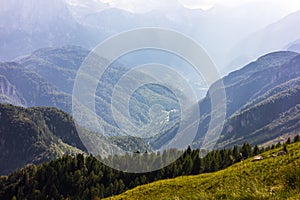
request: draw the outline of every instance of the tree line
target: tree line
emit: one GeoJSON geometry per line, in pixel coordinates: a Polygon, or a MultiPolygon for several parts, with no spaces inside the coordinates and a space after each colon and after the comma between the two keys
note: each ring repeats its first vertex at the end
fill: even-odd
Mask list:
{"type": "MultiPolygon", "coordinates": [[[[129,189],[158,180],[172,178],[183,175],[193,175],[221,170],[235,163],[247,158],[261,153],[267,150],[282,146],[281,142],[268,148],[260,148],[257,146],[252,147],[247,142],[240,147],[236,145],[232,148],[211,151],[202,157],[202,151],[198,149],[191,149],[189,146],[176,161],[161,169],[146,173],[127,173],[113,169],[103,164],[93,156],[87,156],[80,154],[73,156],[66,155],[56,160],[44,163],[40,165],[30,165],[13,173],[6,177],[1,177],[0,184],[0,199],[97,199],[114,195],[119,194],[129,189]]],[[[171,150],[163,153],[139,153],[134,155],[139,159],[143,160],[146,154],[149,156],[155,156],[155,159],[165,159],[175,151],[171,150]]],[[[289,138],[283,145],[285,150],[287,144],[300,141],[300,137],[296,136],[292,142],[289,138]]]]}

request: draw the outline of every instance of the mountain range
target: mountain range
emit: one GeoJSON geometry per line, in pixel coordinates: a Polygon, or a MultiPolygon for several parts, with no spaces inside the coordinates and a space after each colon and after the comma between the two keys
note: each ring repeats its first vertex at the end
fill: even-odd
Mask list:
{"type": "Polygon", "coordinates": [[[257,3],[249,3],[233,8],[218,6],[205,11],[200,9],[189,9],[177,2],[175,7],[175,2],[164,8],[137,13],[114,7],[100,1],[93,1],[85,2],[78,0],[61,0],[37,2],[33,0],[24,1],[18,0],[13,0],[9,2],[1,2],[0,17],[0,61],[9,61],[19,56],[31,53],[40,48],[68,45],[78,45],[88,49],[92,49],[106,38],[127,30],[146,27],[168,28],[183,33],[197,41],[208,53],[217,65],[223,75],[242,66],[261,55],[274,51],[288,48],[290,44],[296,40],[298,35],[297,28],[290,32],[289,29],[297,26],[299,14],[295,13],[283,18],[287,13],[279,7],[273,6],[273,10],[265,11],[261,6],[269,3],[260,3],[258,8],[257,3]],[[256,49],[264,40],[267,44],[262,48],[256,49]],[[271,33],[272,37],[268,37],[271,33]]]}
{"type": "Polygon", "coordinates": [[[299,54],[300,50],[300,39],[296,40],[296,41],[291,43],[288,47],[288,50],[298,52],[299,54]]]}
{"type": "Polygon", "coordinates": [[[69,102],[71,101],[71,96],[67,94],[60,91],[51,85],[48,81],[44,79],[36,73],[32,71],[26,69],[21,65],[15,62],[9,62],[7,63],[0,63],[0,73],[2,76],[3,93],[0,95],[5,96],[5,98],[10,101],[8,102],[16,105],[29,106],[53,106],[58,107],[64,110],[71,111],[71,107],[69,102]],[[9,92],[4,92],[9,90],[9,88],[15,91],[9,92]],[[4,83],[9,83],[7,85],[4,83]]]}
{"type": "MultiPolygon", "coordinates": [[[[226,95],[226,118],[224,126],[217,144],[219,148],[236,144],[241,144],[247,141],[251,144],[262,144],[270,140],[274,139],[287,133],[295,133],[299,132],[299,79],[300,65],[299,54],[294,52],[274,52],[261,57],[255,61],[238,70],[231,73],[222,79],[224,83],[226,95]]],[[[210,92],[218,92],[221,88],[216,88],[212,85],[207,96],[200,102],[199,106],[203,111],[203,120],[200,116],[199,131],[195,141],[195,146],[200,147],[202,142],[204,133],[214,135],[214,132],[206,133],[208,125],[210,121],[211,112],[210,105],[210,92]]]]}
{"type": "MultiPolygon", "coordinates": [[[[299,108],[300,54],[293,52],[283,51],[268,54],[247,65],[239,70],[233,72],[218,81],[224,81],[227,101],[226,106],[226,118],[222,131],[215,148],[231,147],[236,144],[240,145],[246,142],[259,145],[272,144],[297,134],[300,128],[299,119],[300,115],[299,108]]],[[[21,57],[14,62],[0,63],[0,70],[1,79],[0,89],[2,103],[8,103],[24,107],[43,106],[57,107],[71,114],[71,94],[76,73],[81,63],[89,52],[81,47],[67,46],[60,48],[47,48],[35,51],[32,55],[21,57]]],[[[132,119],[137,126],[143,126],[149,124],[151,118],[149,111],[152,105],[158,100],[168,110],[159,114],[154,123],[164,123],[163,129],[158,129],[153,124],[147,132],[155,132],[152,137],[144,139],[129,136],[123,133],[115,123],[110,108],[106,106],[110,101],[112,89],[122,74],[129,70],[118,62],[107,73],[100,82],[98,89],[103,90],[98,92],[97,113],[102,124],[109,133],[109,140],[125,151],[149,151],[161,148],[171,140],[178,130],[180,118],[168,111],[179,108],[175,97],[165,89],[152,85],[139,89],[133,96],[131,113],[136,113],[132,119]]],[[[203,142],[205,134],[215,134],[211,132],[207,133],[207,128],[211,118],[210,95],[214,92],[218,92],[218,88],[213,85],[209,89],[207,95],[199,102],[200,116],[195,118],[200,119],[198,133],[192,145],[195,148],[208,148],[203,142]]],[[[95,140],[100,144],[102,139],[94,134],[84,135],[91,140],[83,142],[95,147],[95,140]]],[[[31,118],[32,123],[40,124],[39,120],[43,120],[43,116],[41,119],[31,118]]],[[[71,118],[67,117],[70,124],[74,123],[71,118]]],[[[29,159],[20,166],[33,160],[29,159]]],[[[30,112],[20,108],[21,112],[30,112]]],[[[76,130],[75,134],[83,137],[76,130]]],[[[90,150],[90,145],[84,147],[90,150]]],[[[48,132],[44,134],[50,138],[48,132]]],[[[102,150],[102,154],[109,153],[102,150]]],[[[47,160],[51,157],[41,159],[47,160]]],[[[40,113],[39,108],[36,112],[40,113]]],[[[53,142],[49,139],[48,143],[53,142]]],[[[191,125],[195,123],[190,121],[191,125]]],[[[12,168],[2,170],[14,169],[12,168]]]]}
{"type": "MultiPolygon", "coordinates": [[[[164,0],[115,1],[109,0],[12,0],[8,1],[0,0],[0,199],[167,199],[298,199],[300,192],[300,29],[298,25],[300,17],[300,4],[295,2],[283,2],[279,0],[247,1],[214,1],[164,0]],[[169,44],[195,57],[202,56],[178,41],[165,42],[157,34],[155,39],[162,43],[166,49],[142,48],[127,52],[112,61],[97,53],[97,45],[114,35],[134,29],[147,27],[172,30],[188,37],[203,48],[217,70],[218,79],[211,82],[186,59],[167,49],[169,44]]],[[[111,51],[123,49],[135,41],[126,40],[109,47],[111,51]]],[[[207,68],[203,65],[200,70],[215,71],[207,68]]]]}
{"type": "Polygon", "coordinates": [[[278,51],[284,49],[295,50],[296,46],[293,47],[298,39],[300,34],[300,30],[296,24],[300,17],[300,10],[291,14],[276,22],[271,24],[260,30],[250,35],[242,40],[233,47],[228,55],[233,58],[238,62],[236,63],[232,62],[232,69],[236,68],[240,63],[244,63],[256,58],[261,55],[265,54],[267,52],[278,51]],[[237,53],[241,51],[243,53],[237,53]]]}

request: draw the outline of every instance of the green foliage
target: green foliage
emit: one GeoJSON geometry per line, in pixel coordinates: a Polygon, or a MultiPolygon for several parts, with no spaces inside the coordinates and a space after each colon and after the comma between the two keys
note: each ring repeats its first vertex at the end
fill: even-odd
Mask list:
{"type": "Polygon", "coordinates": [[[297,134],[294,138],[293,142],[296,143],[294,142],[299,142],[300,140],[300,136],[298,135],[297,134]]]}
{"type": "Polygon", "coordinates": [[[287,145],[286,142],[283,146],[283,151],[287,153],[288,153],[287,145]]]}
{"type": "MultiPolygon", "coordinates": [[[[101,198],[119,194],[127,190],[137,186],[147,184],[157,180],[173,178],[178,176],[203,173],[219,171],[228,167],[235,163],[239,162],[241,152],[246,157],[254,154],[258,151],[264,151],[253,147],[246,143],[241,147],[236,146],[232,149],[215,150],[210,152],[204,157],[200,157],[200,149],[193,150],[189,147],[176,161],[166,167],[156,171],[142,174],[132,174],[114,170],[103,164],[94,157],[81,154],[74,156],[66,155],[59,159],[36,166],[32,165],[26,167],[13,173],[7,177],[2,177],[0,183],[0,199],[10,199],[15,196],[19,199],[50,199],[50,197],[58,198],[85,199],[89,199],[99,197],[101,198]]],[[[107,161],[111,159],[117,162],[124,162],[125,157],[134,158],[138,160],[137,164],[143,165],[148,156],[154,161],[153,164],[166,162],[179,152],[174,149],[160,153],[142,153],[130,155],[126,155],[123,157],[110,157],[107,161]]],[[[243,165],[239,164],[229,169],[230,173],[242,173],[233,179],[237,180],[240,176],[251,175],[251,173],[259,174],[267,173],[264,168],[247,171],[240,167],[243,165]]],[[[292,176],[286,178],[285,182],[293,187],[297,187],[298,176],[292,176]]],[[[215,180],[211,179],[213,185],[206,185],[207,188],[219,186],[213,184],[215,180]]],[[[245,160],[246,165],[255,166],[249,160],[245,160]]],[[[228,175],[224,174],[218,178],[229,179],[228,175]]],[[[263,154],[264,157],[278,150],[271,151],[263,154]]],[[[298,153],[288,153],[298,159],[298,153]]],[[[297,146],[291,146],[290,149],[293,150],[300,145],[297,142],[297,146]]],[[[229,193],[225,193],[221,195],[232,195],[229,193]]],[[[201,175],[205,179],[206,175],[201,175]]],[[[268,178],[269,182],[272,179],[268,178]]],[[[266,163],[267,161],[260,161],[266,163]]]]}
{"type": "Polygon", "coordinates": [[[257,155],[261,152],[260,151],[257,145],[256,144],[253,151],[253,155],[257,155]]]}
{"type": "Polygon", "coordinates": [[[0,153],[1,166],[0,164],[0,174],[6,174],[16,169],[24,166],[27,164],[33,163],[37,164],[43,162],[59,157],[65,154],[76,154],[85,151],[85,148],[80,139],[77,133],[75,125],[71,117],[62,111],[55,108],[25,108],[8,105],[4,105],[0,104],[0,126],[1,140],[3,141],[2,150],[0,153]]]}
{"type": "Polygon", "coordinates": [[[111,142],[118,146],[120,148],[126,151],[132,152],[141,151],[145,152],[150,150],[151,148],[149,145],[145,144],[145,143],[141,138],[130,136],[118,136],[114,137],[110,137],[111,142]]]}
{"type": "Polygon", "coordinates": [[[217,172],[192,176],[183,176],[172,179],[163,180],[137,187],[131,190],[127,191],[120,195],[106,198],[112,200],[123,199],[209,199],[231,199],[235,200],[246,199],[254,199],[258,200],[265,199],[299,199],[300,189],[300,143],[296,143],[288,146],[290,150],[288,154],[283,156],[273,157],[271,156],[281,149],[275,149],[261,154],[265,159],[258,162],[252,162],[251,158],[233,165],[223,170],[217,172]]]}
{"type": "Polygon", "coordinates": [[[286,174],[286,185],[292,190],[297,190],[300,194],[300,170],[299,166],[294,166],[296,167],[291,168],[289,172],[289,173],[286,174]]]}

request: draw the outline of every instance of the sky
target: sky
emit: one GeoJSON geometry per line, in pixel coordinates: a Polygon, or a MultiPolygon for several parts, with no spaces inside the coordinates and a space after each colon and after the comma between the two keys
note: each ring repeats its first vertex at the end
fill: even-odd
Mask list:
{"type": "Polygon", "coordinates": [[[109,3],[111,6],[127,10],[133,12],[145,12],[154,9],[166,7],[171,5],[171,3],[173,7],[178,2],[186,7],[195,9],[200,8],[206,10],[218,5],[230,7],[235,7],[244,4],[254,2],[269,2],[270,7],[266,9],[271,9],[275,6],[279,6],[288,12],[292,12],[300,10],[300,0],[241,0],[185,0],[100,0],[103,2],[109,3]]]}
{"type": "MultiPolygon", "coordinates": [[[[260,2],[267,1],[265,0],[219,0],[179,0],[182,4],[188,7],[193,8],[204,8],[204,9],[212,7],[215,5],[219,5],[231,7],[234,7],[242,4],[254,2],[260,2]]],[[[284,8],[288,9],[292,11],[295,11],[300,9],[300,2],[299,0],[266,0],[269,1],[270,3],[270,7],[272,7],[272,3],[274,5],[279,4],[284,8]]]]}

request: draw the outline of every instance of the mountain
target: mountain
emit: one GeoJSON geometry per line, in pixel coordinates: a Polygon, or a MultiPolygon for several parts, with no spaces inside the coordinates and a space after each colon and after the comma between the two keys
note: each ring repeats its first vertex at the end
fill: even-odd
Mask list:
{"type": "Polygon", "coordinates": [[[9,2],[1,2],[1,20],[0,26],[8,28],[20,29],[26,31],[30,31],[34,32],[39,27],[48,27],[56,20],[61,20],[65,23],[72,24],[72,17],[64,1],[60,0],[47,1],[41,2],[33,0],[27,0],[26,2],[19,0],[13,0],[9,2]],[[18,12],[14,11],[18,10],[18,12]]]}
{"type": "Polygon", "coordinates": [[[299,149],[299,143],[288,146],[288,154],[286,155],[275,157],[274,156],[280,149],[271,150],[262,154],[263,160],[254,162],[252,157],[244,161],[231,166],[224,170],[217,172],[192,176],[185,176],[172,179],[157,181],[153,183],[143,185],[127,191],[120,195],[107,198],[116,200],[120,199],[263,199],[298,199],[300,187],[299,183],[300,179],[299,160],[300,153],[299,149]]]}
{"type": "MultiPolygon", "coordinates": [[[[248,2],[242,5],[237,6],[233,8],[224,6],[216,6],[211,9],[205,11],[200,9],[190,9],[181,5],[178,1],[164,2],[160,3],[162,7],[151,9],[145,6],[149,3],[145,1],[143,6],[139,5],[140,9],[145,11],[135,12],[120,8],[100,6],[99,11],[87,13],[78,18],[79,23],[88,26],[95,27],[107,37],[126,31],[133,29],[147,27],[154,27],[172,29],[188,36],[192,38],[200,44],[214,61],[224,75],[237,68],[225,68],[236,56],[243,56],[243,51],[235,51],[231,57],[228,56],[229,50],[235,47],[238,42],[242,41],[249,35],[254,33],[279,20],[285,16],[285,12],[281,10],[279,5],[273,5],[274,9],[266,11],[263,6],[268,6],[271,2],[260,2],[258,7],[257,2],[248,2]],[[257,12],[257,16],[252,14],[257,12]]],[[[269,52],[264,51],[255,57],[262,55],[269,52]]],[[[234,66],[235,67],[243,66],[244,62],[234,66]]],[[[85,8],[92,8],[85,4],[85,8]]],[[[248,62],[252,59],[247,59],[246,62],[248,62]]]]}
{"type": "Polygon", "coordinates": [[[110,155],[110,151],[117,153],[122,151],[128,151],[132,152],[141,151],[143,152],[152,150],[147,146],[142,139],[128,136],[124,137],[103,138],[96,133],[84,129],[76,125],[72,117],[68,114],[56,108],[50,107],[35,107],[27,108],[4,104],[0,104],[0,151],[1,149],[0,158],[1,162],[0,169],[0,174],[3,175],[10,173],[15,170],[29,164],[38,164],[61,157],[66,154],[74,155],[80,153],[91,153],[104,157],[110,155]],[[111,143],[118,145],[118,148],[108,145],[111,143]],[[93,146],[99,146],[102,148],[93,148],[93,146]],[[91,151],[95,149],[99,151],[91,151]]]}
{"type": "MultiPolygon", "coordinates": [[[[231,73],[220,81],[224,82],[226,94],[226,120],[218,142],[217,147],[222,148],[225,146],[231,146],[235,144],[241,144],[247,141],[251,144],[261,144],[274,139],[287,133],[296,133],[300,131],[299,116],[299,94],[300,60],[299,54],[292,52],[274,52],[261,57],[256,61],[249,64],[237,71],[231,73]]],[[[217,88],[212,84],[207,95],[199,104],[202,113],[200,117],[199,130],[194,143],[195,147],[201,147],[203,136],[206,133],[211,114],[210,101],[210,95],[214,92],[218,92],[220,88],[217,88]]],[[[214,134],[213,131],[207,134],[214,134]]]]}
{"type": "Polygon", "coordinates": [[[77,71],[84,60],[90,51],[81,47],[77,46],[64,46],[60,48],[43,48],[35,51],[30,55],[21,57],[15,60],[17,62],[23,66],[23,68],[36,73],[46,80],[54,86],[59,90],[66,93],[71,94],[73,90],[73,85],[74,81],[77,71]]]}
{"type": "Polygon", "coordinates": [[[0,174],[6,174],[26,165],[31,163],[38,164],[61,156],[65,154],[75,154],[84,152],[86,149],[82,143],[77,133],[75,125],[71,117],[62,111],[55,108],[40,108],[36,107],[27,109],[10,105],[6,105],[0,104],[0,145],[0,158],[1,162],[0,167],[0,174]]]}
{"type": "Polygon", "coordinates": [[[14,92],[8,93],[3,90],[1,91],[1,95],[7,95],[8,99],[12,99],[11,103],[15,102],[17,105],[30,106],[53,106],[61,108],[63,110],[70,112],[71,110],[71,106],[69,102],[71,101],[71,96],[58,90],[51,84],[47,80],[43,78],[33,71],[25,69],[25,67],[15,62],[9,62],[5,63],[0,63],[0,75],[5,78],[2,80],[7,80],[10,84],[14,92]]]}
{"type": "MultiPolygon", "coordinates": [[[[241,66],[246,62],[249,62],[249,58],[234,65],[229,65],[228,70],[226,67],[234,58],[243,56],[241,49],[237,49],[231,56],[228,56],[228,51],[234,48],[235,44],[247,37],[247,36],[280,19],[288,13],[280,4],[268,1],[260,2],[249,2],[240,4],[234,7],[218,5],[208,10],[194,9],[190,9],[183,5],[181,1],[147,2],[135,2],[130,7],[139,11],[131,11],[105,3],[99,0],[88,1],[76,0],[61,0],[37,2],[34,0],[29,0],[25,2],[20,0],[13,0],[9,2],[0,1],[0,61],[8,61],[22,55],[28,54],[40,48],[61,46],[68,45],[77,45],[88,49],[92,49],[102,41],[118,33],[132,29],[147,27],[154,27],[171,29],[183,33],[197,41],[207,51],[218,67],[225,74],[241,66]],[[270,7],[271,3],[273,8],[266,11],[264,7],[270,7]],[[138,4],[138,8],[133,6],[138,4]]],[[[264,51],[254,57],[267,53],[268,52],[264,51]]]]}
{"type": "Polygon", "coordinates": [[[294,51],[300,53],[300,39],[297,40],[289,45],[287,49],[287,50],[292,51],[294,51]]]}
{"type": "Polygon", "coordinates": [[[0,102],[7,103],[5,104],[23,105],[27,102],[26,101],[19,92],[20,91],[17,91],[16,87],[9,82],[5,76],[1,75],[0,76],[0,102]]]}
{"type": "MultiPolygon", "coordinates": [[[[297,122],[299,98],[297,98],[299,72],[299,54],[292,52],[274,52],[261,57],[253,62],[223,78],[227,99],[226,122],[217,146],[220,148],[246,142],[253,144],[262,144],[269,141],[276,140],[287,133],[296,133],[299,128],[297,122]],[[282,119],[281,115],[295,116],[286,119],[278,125],[282,119]],[[273,115],[259,110],[274,109],[273,115]],[[249,116],[253,119],[257,119],[260,123],[254,120],[249,124],[249,116]],[[272,127],[272,134],[268,130],[272,127]],[[260,119],[266,119],[263,123],[260,119]],[[284,132],[282,126],[286,128],[284,132]],[[289,97],[293,95],[294,99],[289,97]]],[[[10,99],[23,100],[25,106],[54,106],[71,113],[71,98],[75,76],[79,67],[89,52],[83,48],[75,46],[66,46],[59,48],[46,48],[35,51],[32,55],[26,56],[16,59],[17,63],[9,63],[3,64],[2,71],[0,66],[0,74],[5,77],[18,91],[19,97],[9,97],[10,99]],[[16,78],[19,76],[24,78],[16,78]]],[[[154,149],[159,149],[174,137],[179,127],[179,112],[173,113],[172,110],[180,111],[176,97],[169,91],[155,85],[138,88],[132,96],[130,109],[132,120],[137,127],[148,125],[144,133],[141,129],[139,135],[150,135],[144,141],[132,138],[132,143],[139,141],[136,147],[140,146],[143,149],[149,149],[148,143],[154,149]],[[160,113],[160,117],[156,117],[152,121],[150,110],[159,100],[165,111],[160,113]]],[[[97,97],[96,106],[96,111],[102,124],[105,128],[108,137],[117,137],[113,141],[121,146],[121,141],[128,141],[127,135],[116,123],[110,107],[113,89],[120,77],[130,69],[124,63],[114,63],[100,80],[96,93],[97,97]]],[[[194,147],[200,147],[210,119],[210,93],[199,103],[201,113],[198,133],[193,144],[194,147]]],[[[118,106],[126,107],[120,99],[118,106]]],[[[215,90],[214,85],[210,87],[210,92],[215,90]]],[[[8,102],[7,97],[2,102],[8,102]]],[[[127,86],[122,86],[125,91],[127,86]]],[[[126,117],[126,109],[123,113],[126,117]]],[[[132,145],[129,145],[130,150],[132,145]]]]}
{"type": "Polygon", "coordinates": [[[110,5],[101,1],[95,0],[90,1],[78,0],[66,0],[67,4],[68,7],[72,15],[75,19],[79,20],[83,17],[89,14],[102,11],[103,10],[110,8],[110,5]]]}
{"type": "Polygon", "coordinates": [[[282,50],[287,48],[290,44],[298,39],[300,34],[300,29],[297,24],[300,18],[300,11],[297,11],[272,24],[271,24],[260,30],[252,34],[239,42],[231,49],[231,53],[227,55],[235,61],[233,61],[234,65],[231,67],[235,67],[241,66],[250,60],[254,59],[261,55],[271,52],[282,50]]]}
{"type": "Polygon", "coordinates": [[[15,170],[29,164],[38,164],[61,157],[66,154],[74,155],[80,153],[92,153],[95,155],[106,157],[112,152],[120,154],[122,151],[131,152],[142,151],[140,152],[151,151],[151,148],[142,139],[130,136],[105,138],[98,134],[82,128],[78,126],[70,115],[56,108],[50,107],[35,107],[27,108],[4,104],[0,104],[0,155],[1,164],[0,167],[0,174],[3,175],[10,173],[15,170]],[[116,144],[116,147],[109,144],[116,144]]]}
{"type": "Polygon", "coordinates": [[[39,1],[31,0],[25,1],[17,0],[13,0],[9,2],[0,1],[0,6],[0,52],[0,61],[8,61],[15,58],[15,57],[24,55],[34,51],[35,50],[44,47],[73,44],[82,45],[91,48],[91,43],[95,44],[94,37],[91,37],[94,33],[92,29],[81,26],[73,17],[69,10],[68,6],[64,0],[44,1],[39,1]]]}
{"type": "MultiPolygon", "coordinates": [[[[1,99],[3,103],[11,103],[27,107],[34,106],[50,106],[59,108],[71,114],[71,107],[72,103],[71,98],[73,90],[73,86],[77,71],[89,52],[89,51],[83,48],[75,46],[66,46],[59,48],[44,48],[36,51],[31,55],[21,57],[10,63],[1,63],[0,68],[0,74],[12,83],[23,102],[19,104],[6,100],[16,98],[12,95],[8,96],[3,89],[3,95],[8,98],[1,99]]],[[[150,136],[155,133],[156,136],[174,127],[174,121],[178,120],[178,115],[171,110],[178,109],[178,103],[173,94],[163,88],[154,85],[150,85],[136,90],[130,102],[131,107],[132,119],[137,127],[145,124],[156,123],[160,123],[159,129],[155,126],[148,126],[150,130],[145,130],[150,136]],[[158,102],[159,100],[166,110],[161,112],[161,116],[151,119],[150,108],[158,102]]],[[[121,64],[115,63],[104,75],[100,81],[97,91],[96,111],[108,137],[117,137],[108,139],[125,151],[142,151],[150,150],[150,146],[146,142],[139,138],[129,135],[119,128],[113,118],[111,109],[109,106],[111,101],[112,89],[120,77],[129,70],[121,64]]],[[[87,146],[95,146],[95,141],[103,140],[89,134],[82,137],[93,139],[85,141],[87,146]]],[[[107,152],[102,149],[99,153],[97,148],[97,153],[106,154],[107,152]]],[[[84,121],[90,121],[86,117],[84,121]]],[[[146,133],[139,132],[145,135],[146,133]]]]}
{"type": "MultiPolygon", "coordinates": [[[[256,104],[240,111],[241,112],[236,113],[228,119],[223,130],[221,138],[219,138],[219,146],[231,146],[237,144],[241,145],[243,141],[248,141],[252,144],[262,144],[283,136],[288,135],[285,137],[292,137],[300,132],[300,106],[299,102],[300,92],[300,80],[299,78],[295,81],[297,85],[286,89],[270,96],[256,104]]],[[[279,87],[272,89],[272,91],[284,86],[280,85],[279,87]]],[[[285,139],[282,137],[281,141],[285,139]]]]}
{"type": "MultiPolygon", "coordinates": [[[[73,90],[73,86],[77,71],[88,54],[90,52],[83,48],[75,46],[66,46],[59,48],[45,48],[35,51],[32,55],[21,57],[15,60],[17,62],[27,71],[33,72],[45,80],[58,91],[67,96],[65,97],[71,97],[73,90]]],[[[158,135],[173,128],[175,121],[178,121],[178,116],[175,112],[171,113],[171,110],[179,110],[178,102],[172,92],[156,85],[149,85],[139,88],[135,91],[130,102],[130,109],[132,120],[138,128],[151,123],[156,123],[163,124],[163,127],[160,126],[157,130],[154,126],[147,127],[150,129],[145,131],[151,135],[153,134],[158,135]],[[154,104],[159,104],[163,106],[164,110],[159,118],[151,119],[150,109],[154,104]]],[[[114,120],[110,106],[114,86],[115,86],[120,78],[131,69],[131,65],[135,67],[136,63],[127,62],[127,61],[123,59],[125,63],[116,62],[107,70],[101,78],[96,91],[96,111],[102,124],[109,136],[126,136],[127,134],[121,129],[118,126],[114,120]]],[[[56,102],[46,106],[55,106],[70,113],[71,102],[69,98],[59,104],[60,103],[56,102]]],[[[121,99],[119,100],[120,106],[127,107],[121,99]]],[[[122,90],[127,91],[127,85],[122,85],[122,90]]],[[[126,111],[119,114],[126,116],[126,111]]],[[[137,82],[137,78],[130,81],[137,82]]],[[[147,134],[141,132],[141,136],[147,134]]],[[[20,88],[20,90],[24,92],[24,89],[20,88]]],[[[149,75],[145,74],[143,75],[146,77],[149,75]]]]}

